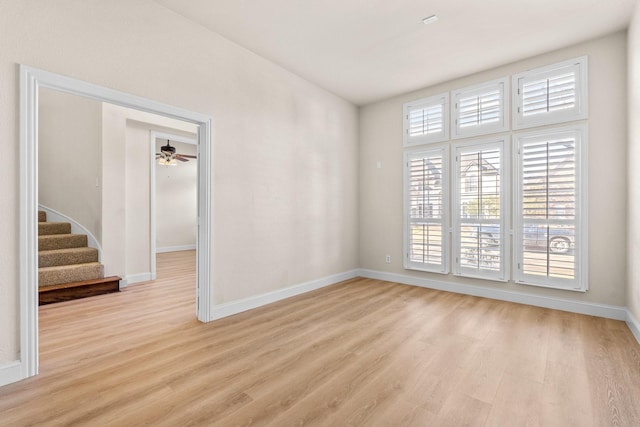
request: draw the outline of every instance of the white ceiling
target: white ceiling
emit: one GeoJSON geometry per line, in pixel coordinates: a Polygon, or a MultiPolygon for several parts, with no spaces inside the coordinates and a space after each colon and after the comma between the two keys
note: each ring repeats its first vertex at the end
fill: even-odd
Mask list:
{"type": "Polygon", "coordinates": [[[312,82],[356,104],[361,105],[546,52],[626,28],[636,0],[286,0],[154,0],[158,3],[312,82]],[[440,19],[431,25],[423,25],[422,19],[436,13],[440,19]]]}

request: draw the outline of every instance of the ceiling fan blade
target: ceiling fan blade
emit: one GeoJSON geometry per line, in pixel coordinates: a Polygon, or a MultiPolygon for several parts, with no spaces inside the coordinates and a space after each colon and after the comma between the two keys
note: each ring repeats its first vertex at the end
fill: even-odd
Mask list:
{"type": "Polygon", "coordinates": [[[182,157],[178,155],[177,154],[174,158],[180,161],[184,162],[188,162],[190,160],[188,159],[182,158],[182,157]]]}
{"type": "Polygon", "coordinates": [[[195,155],[189,155],[179,154],[179,156],[187,158],[191,158],[195,159],[198,157],[195,155]]]}

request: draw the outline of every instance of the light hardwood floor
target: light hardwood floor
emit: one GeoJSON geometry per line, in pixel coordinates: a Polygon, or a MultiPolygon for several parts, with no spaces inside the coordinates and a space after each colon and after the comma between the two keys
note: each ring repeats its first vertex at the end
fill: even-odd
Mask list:
{"type": "Polygon", "coordinates": [[[243,425],[294,426],[298,425],[453,426],[640,426],[640,346],[622,322],[412,287],[369,279],[356,279],[204,325],[195,320],[195,260],[193,251],[159,255],[158,281],[130,286],[124,292],[40,307],[41,375],[0,389],[0,426],[54,425],[123,426],[243,425]]]}

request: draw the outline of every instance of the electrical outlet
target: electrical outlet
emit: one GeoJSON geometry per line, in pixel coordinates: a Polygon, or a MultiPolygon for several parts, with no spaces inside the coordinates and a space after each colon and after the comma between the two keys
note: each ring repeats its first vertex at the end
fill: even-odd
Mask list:
{"type": "Polygon", "coordinates": [[[386,263],[391,263],[391,257],[390,255],[386,255],[385,260],[386,263]]]}

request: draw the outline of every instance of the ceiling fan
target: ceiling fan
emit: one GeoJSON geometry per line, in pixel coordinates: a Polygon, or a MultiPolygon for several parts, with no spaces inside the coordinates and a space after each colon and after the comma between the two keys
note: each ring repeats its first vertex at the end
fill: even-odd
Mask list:
{"type": "Polygon", "coordinates": [[[181,154],[176,152],[176,148],[170,145],[170,140],[167,140],[167,144],[160,147],[160,153],[156,153],[156,160],[157,158],[160,165],[176,165],[177,161],[186,162],[190,159],[194,159],[198,157],[194,155],[181,154]]]}

